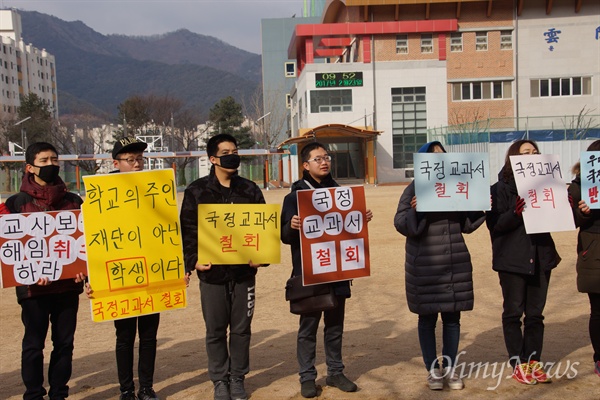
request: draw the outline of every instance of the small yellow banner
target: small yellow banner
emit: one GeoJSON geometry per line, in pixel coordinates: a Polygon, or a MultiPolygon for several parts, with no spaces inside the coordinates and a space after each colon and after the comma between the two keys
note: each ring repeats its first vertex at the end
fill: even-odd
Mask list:
{"type": "Polygon", "coordinates": [[[198,204],[198,263],[203,264],[211,263],[216,265],[229,264],[246,264],[250,261],[256,264],[276,264],[280,262],[280,206],[275,204],[198,204]]]}
{"type": "Polygon", "coordinates": [[[176,308],[185,308],[186,302],[182,245],[173,169],[91,176],[84,177],[86,199],[82,206],[90,283],[93,289],[92,312],[93,320],[97,322],[155,313],[176,308]]]}

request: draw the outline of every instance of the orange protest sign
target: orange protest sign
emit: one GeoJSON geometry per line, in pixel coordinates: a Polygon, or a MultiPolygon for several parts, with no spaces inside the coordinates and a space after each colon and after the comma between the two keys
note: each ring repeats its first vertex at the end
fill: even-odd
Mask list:
{"type": "Polygon", "coordinates": [[[2,287],[8,287],[34,284],[41,278],[47,278],[51,281],[74,278],[78,273],[86,273],[86,255],[80,210],[66,210],[62,211],[43,212],[3,215],[0,219],[0,251],[2,266],[2,287]]]}
{"type": "Polygon", "coordinates": [[[363,186],[351,186],[297,191],[298,209],[302,225],[300,230],[303,277],[303,284],[307,285],[339,281],[369,276],[370,272],[368,233],[366,219],[366,206],[364,190],[363,186]]]}

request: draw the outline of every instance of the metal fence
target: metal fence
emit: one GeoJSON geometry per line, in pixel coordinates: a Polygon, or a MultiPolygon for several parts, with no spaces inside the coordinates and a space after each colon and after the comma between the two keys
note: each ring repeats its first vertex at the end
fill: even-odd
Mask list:
{"type": "Polygon", "coordinates": [[[570,181],[570,167],[579,161],[580,155],[595,140],[600,139],[600,115],[581,114],[572,116],[538,117],[530,117],[518,119],[506,118],[482,120],[469,123],[430,129],[428,133],[428,141],[437,140],[444,144],[447,150],[451,152],[483,152],[489,155],[491,182],[495,182],[497,173],[504,164],[504,160],[507,149],[514,140],[527,139],[536,141],[542,154],[560,154],[561,165],[565,166],[565,180],[570,181]]]}
{"type": "Polygon", "coordinates": [[[428,140],[436,140],[451,145],[482,143],[499,143],[510,142],[520,139],[530,139],[538,141],[582,140],[600,138],[600,115],[594,114],[587,114],[583,112],[577,115],[554,116],[511,118],[493,118],[442,127],[428,129],[428,140]]]}
{"type": "MultiPolygon", "coordinates": [[[[275,155],[268,156],[242,155],[242,160],[239,170],[239,175],[253,181],[261,187],[270,188],[280,186],[284,180],[279,161],[283,155],[275,155]],[[265,185],[265,166],[268,166],[268,178],[267,185],[265,185]]],[[[182,190],[193,181],[209,173],[210,167],[207,160],[202,160],[202,157],[194,157],[194,161],[188,164],[181,170],[173,158],[163,158],[154,156],[147,153],[145,170],[153,169],[174,168],[178,190],[182,190]]],[[[25,168],[25,163],[21,157],[0,157],[0,193],[3,198],[19,191],[25,168]]],[[[83,195],[85,191],[83,177],[87,175],[94,175],[94,173],[86,170],[76,161],[66,160],[77,156],[60,156],[60,176],[67,185],[69,190],[83,195]]],[[[99,168],[97,173],[107,173],[113,170],[112,161],[107,154],[96,160],[99,168]]]]}

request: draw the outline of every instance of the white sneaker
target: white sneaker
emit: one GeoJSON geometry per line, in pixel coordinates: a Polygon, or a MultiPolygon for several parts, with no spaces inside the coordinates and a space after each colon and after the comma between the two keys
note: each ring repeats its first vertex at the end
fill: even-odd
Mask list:
{"type": "Polygon", "coordinates": [[[464,384],[463,381],[457,372],[455,368],[447,367],[444,370],[444,377],[446,380],[450,389],[456,390],[460,390],[464,388],[464,384]]]}
{"type": "Polygon", "coordinates": [[[441,371],[437,368],[433,368],[435,369],[431,369],[429,374],[427,378],[427,383],[430,390],[442,390],[444,385],[444,382],[443,377],[441,371]]]}

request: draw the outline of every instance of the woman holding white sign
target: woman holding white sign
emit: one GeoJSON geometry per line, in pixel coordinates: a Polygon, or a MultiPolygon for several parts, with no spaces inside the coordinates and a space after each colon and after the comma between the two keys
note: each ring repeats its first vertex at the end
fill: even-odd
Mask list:
{"type": "Polygon", "coordinates": [[[492,186],[492,209],[487,216],[487,225],[491,235],[493,262],[493,270],[498,272],[503,298],[502,322],[504,338],[510,362],[514,369],[512,377],[519,382],[526,384],[547,383],[551,382],[540,361],[543,343],[544,328],[543,315],[551,272],[558,264],[560,260],[550,233],[527,234],[523,220],[523,213],[527,212],[525,199],[519,197],[510,159],[511,156],[539,154],[538,145],[532,140],[519,140],[512,143],[506,154],[504,166],[499,174],[497,183],[492,186]],[[523,315],[523,330],[521,319],[523,315]]]}
{"type": "MultiPolygon", "coordinates": [[[[463,390],[464,384],[456,369],[456,365],[460,334],[460,321],[461,311],[472,310],[474,301],[471,258],[462,233],[472,233],[485,221],[485,212],[462,212],[456,211],[434,212],[417,212],[417,200],[413,181],[402,193],[394,220],[394,225],[398,232],[407,237],[406,250],[405,275],[407,302],[411,312],[418,314],[418,333],[423,359],[428,372],[427,383],[430,390],[441,390],[444,386],[444,377],[451,389],[463,390]],[[438,314],[442,315],[443,333],[442,364],[438,360],[435,332],[438,314]]],[[[418,151],[421,153],[446,153],[440,142],[435,141],[426,144],[418,151]]]]}
{"type": "MultiPolygon", "coordinates": [[[[600,236],[600,209],[591,209],[585,201],[581,199],[582,195],[581,189],[580,162],[573,167],[575,177],[568,189],[569,193],[573,200],[572,205],[576,225],[580,228],[578,235],[577,250],[578,255],[577,262],[577,287],[580,292],[588,294],[591,309],[589,323],[589,333],[594,352],[593,356],[595,372],[600,377],[600,262],[600,247],[598,243],[600,236]]],[[[600,152],[600,140],[595,140],[586,150],[600,152]]],[[[590,201],[594,201],[592,196],[590,201]]]]}

